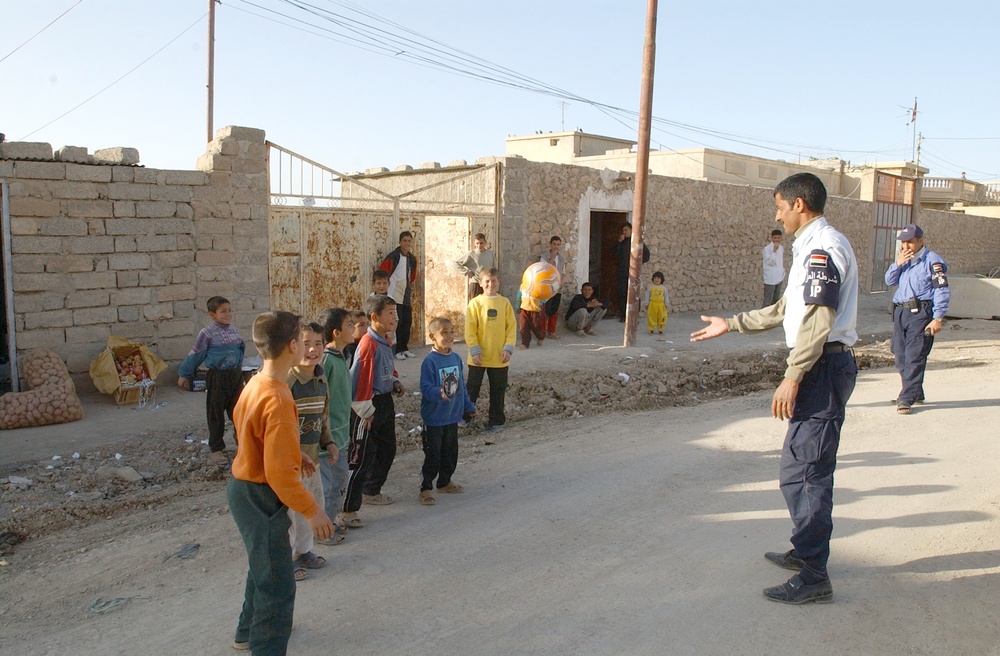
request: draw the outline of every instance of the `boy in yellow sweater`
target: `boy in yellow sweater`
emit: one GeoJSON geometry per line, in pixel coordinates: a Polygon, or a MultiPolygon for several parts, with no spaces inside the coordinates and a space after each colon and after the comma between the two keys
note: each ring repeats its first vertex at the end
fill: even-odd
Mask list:
{"type": "Polygon", "coordinates": [[[470,399],[474,405],[478,399],[484,375],[488,376],[490,395],[487,429],[493,432],[501,432],[506,421],[504,410],[505,394],[508,382],[508,364],[513,353],[517,332],[517,323],[511,303],[499,293],[500,279],[496,268],[484,268],[479,271],[479,283],[483,290],[482,294],[469,301],[466,312],[465,325],[465,341],[469,348],[467,387],[470,399]]]}
{"type": "Polygon", "coordinates": [[[246,385],[234,410],[234,425],[240,438],[228,486],[229,507],[245,544],[249,564],[244,601],[233,644],[235,649],[247,649],[256,654],[285,654],[291,630],[295,595],[295,582],[289,533],[290,521],[286,507],[301,513],[317,538],[328,539],[334,528],[330,519],[302,483],[302,476],[312,476],[316,470],[315,464],[300,451],[297,409],[286,381],[292,366],[300,361],[302,348],[299,320],[295,314],[279,311],[260,314],[253,324],[253,341],[263,359],[263,367],[246,385]]]}

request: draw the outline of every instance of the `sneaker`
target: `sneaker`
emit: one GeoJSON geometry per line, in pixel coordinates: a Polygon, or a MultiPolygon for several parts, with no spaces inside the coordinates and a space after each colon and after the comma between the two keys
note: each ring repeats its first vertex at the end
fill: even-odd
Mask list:
{"type": "Polygon", "coordinates": [[[393,503],[393,498],[382,493],[375,495],[371,495],[363,494],[361,503],[373,505],[389,505],[393,503]]]}
{"type": "Polygon", "coordinates": [[[210,453],[208,460],[212,464],[226,466],[230,464],[228,458],[223,451],[214,451],[210,453]]]}
{"type": "Polygon", "coordinates": [[[464,428],[468,426],[468,421],[467,421],[463,419],[458,422],[458,427],[463,428],[464,428]]]}
{"type": "Polygon", "coordinates": [[[405,360],[407,356],[403,353],[396,353],[395,356],[394,356],[396,360],[405,360]]]}
{"type": "Polygon", "coordinates": [[[403,355],[407,358],[416,358],[417,356],[416,354],[409,350],[403,351],[403,355]]]}
{"type": "Polygon", "coordinates": [[[798,605],[810,602],[823,603],[829,603],[833,601],[833,595],[832,586],[829,579],[815,584],[805,584],[799,575],[795,575],[784,584],[768,588],[762,592],[767,599],[781,603],[798,605]]]}
{"type": "Polygon", "coordinates": [[[233,649],[242,651],[249,650],[249,641],[234,641],[232,645],[233,649]]]}
{"type": "Polygon", "coordinates": [[[492,425],[487,428],[488,431],[492,433],[500,433],[507,429],[502,425],[492,425]]]}
{"type": "Polygon", "coordinates": [[[775,552],[766,552],[764,555],[767,560],[780,567],[791,570],[800,571],[804,566],[804,561],[795,557],[791,556],[792,550],[783,553],[775,552]]]}

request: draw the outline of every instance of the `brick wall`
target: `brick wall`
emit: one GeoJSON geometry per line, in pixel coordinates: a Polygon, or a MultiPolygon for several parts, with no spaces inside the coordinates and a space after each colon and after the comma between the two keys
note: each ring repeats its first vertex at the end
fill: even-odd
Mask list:
{"type": "MultiPolygon", "coordinates": [[[[197,332],[208,322],[204,302],[213,295],[223,295],[233,300],[237,324],[248,343],[253,317],[269,308],[266,149],[263,130],[227,126],[219,131],[192,172],[66,161],[36,161],[0,158],[0,178],[9,182],[14,308],[18,353],[37,347],[51,348],[66,360],[72,374],[84,374],[111,334],[146,342],[163,359],[176,363],[187,353],[197,332]]],[[[15,144],[5,144],[4,157],[16,156],[15,144]]],[[[76,376],[86,387],[88,378],[76,376]]]]}
{"type": "MultiPolygon", "coordinates": [[[[761,252],[775,226],[775,208],[771,190],[756,187],[650,175],[644,238],[651,252],[650,262],[642,267],[642,284],[644,290],[653,271],[664,270],[673,308],[678,311],[743,310],[758,306],[762,293],[761,252]]],[[[530,161],[512,156],[505,159],[501,190],[502,215],[500,236],[502,293],[513,300],[524,267],[546,250],[550,235],[563,236],[568,262],[564,292],[575,293],[587,276],[582,254],[588,251],[590,211],[632,212],[634,180],[631,173],[530,161]]],[[[1000,263],[1000,219],[921,209],[917,220],[925,230],[927,246],[947,258],[952,273],[985,274],[1000,263]]],[[[825,209],[829,221],[849,238],[859,263],[861,289],[871,289],[873,208],[871,202],[831,196],[825,209]]],[[[791,260],[791,239],[785,240],[786,270],[791,260]]]]}

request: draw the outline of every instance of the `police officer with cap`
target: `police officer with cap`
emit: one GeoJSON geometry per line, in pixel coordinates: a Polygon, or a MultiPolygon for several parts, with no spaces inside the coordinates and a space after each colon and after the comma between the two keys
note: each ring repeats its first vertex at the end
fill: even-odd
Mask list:
{"type": "Polygon", "coordinates": [[[793,258],[784,295],[775,304],[728,318],[702,316],[709,325],[691,335],[692,342],[710,339],[731,331],[754,332],[782,326],[790,351],[783,380],[772,397],[772,415],[779,420],[790,419],[781,454],[780,486],[793,522],[792,550],[763,554],[773,565],[798,572],[783,584],[763,590],[768,600],[790,604],[832,602],[833,592],[827,569],[832,531],[833,485],[841,430],[845,417],[845,406],[855,386],[858,369],[850,347],[857,341],[858,265],[850,242],[823,217],[827,194],[818,176],[801,172],[783,180],[775,189],[776,219],[794,237],[793,258]]]}
{"type": "Polygon", "coordinates": [[[910,414],[912,405],[924,401],[923,383],[927,357],[933,345],[934,337],[942,328],[942,322],[948,311],[950,295],[947,279],[947,264],[941,256],[924,247],[923,231],[918,225],[908,224],[897,235],[900,246],[895,262],[885,272],[885,283],[890,286],[898,285],[893,297],[893,313],[894,329],[892,344],[896,367],[902,377],[902,387],[896,401],[898,414],[910,414]]]}

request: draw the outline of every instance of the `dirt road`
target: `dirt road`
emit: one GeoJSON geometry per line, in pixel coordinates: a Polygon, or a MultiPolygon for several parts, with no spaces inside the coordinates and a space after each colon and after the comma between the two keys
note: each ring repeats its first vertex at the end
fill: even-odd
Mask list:
{"type": "MultiPolygon", "coordinates": [[[[476,435],[463,439],[457,478],[469,490],[428,508],[416,504],[420,453],[412,449],[398,458],[386,489],[398,503],[362,511],[370,526],[351,532],[344,545],[317,549],[330,563],[299,585],[290,654],[1000,654],[995,606],[1000,560],[997,426],[1000,422],[1000,368],[996,322],[964,321],[937,341],[927,382],[928,403],[908,417],[898,417],[888,403],[899,387],[894,369],[863,370],[849,407],[837,474],[831,568],[836,604],[789,607],[765,601],[760,590],[788,577],[763,559],[763,551],[786,549],[791,525],[775,480],[784,424],[768,418],[768,391],[710,401],[704,391],[697,405],[628,414],[611,407],[575,419],[560,413],[518,421],[491,446],[476,435]]],[[[190,495],[135,506],[130,513],[43,535],[19,546],[0,573],[0,654],[227,654],[242,595],[246,557],[225,503],[222,481],[202,480],[190,495]],[[131,599],[102,615],[88,610],[97,597],[131,599]],[[201,545],[191,559],[174,556],[189,542],[201,545]]],[[[615,375],[627,355],[618,350],[598,370],[615,375]]],[[[670,355],[666,343],[650,355],[660,358],[701,355],[678,342],[681,355],[670,355]]],[[[770,348],[776,334],[756,338],[761,351],[770,348]]]]}

